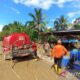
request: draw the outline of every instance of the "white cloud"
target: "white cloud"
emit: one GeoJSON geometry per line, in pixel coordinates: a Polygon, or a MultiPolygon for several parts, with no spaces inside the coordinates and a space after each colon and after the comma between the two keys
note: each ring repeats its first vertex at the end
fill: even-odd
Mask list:
{"type": "Polygon", "coordinates": [[[4,25],[0,24],[0,30],[1,32],[4,25]]]}
{"type": "Polygon", "coordinates": [[[49,26],[51,25],[47,26],[47,29],[52,29],[53,27],[54,26],[49,26]]]}
{"type": "Polygon", "coordinates": [[[74,0],[53,0],[53,3],[60,7],[64,7],[64,4],[67,2],[72,2],[74,0]]]}
{"type": "Polygon", "coordinates": [[[11,7],[10,8],[10,9],[18,14],[21,12],[15,8],[11,7]]]}
{"type": "Polygon", "coordinates": [[[80,9],[80,0],[73,0],[72,5],[73,7],[78,8],[80,9]]]}
{"type": "Polygon", "coordinates": [[[66,15],[70,18],[72,18],[79,14],[80,14],[80,11],[75,12],[74,10],[74,12],[70,12],[66,15]]]}
{"type": "Polygon", "coordinates": [[[66,15],[70,18],[74,17],[77,13],[78,12],[71,12],[66,15]]]}
{"type": "MultiPolygon", "coordinates": [[[[12,0],[17,4],[23,4],[29,7],[38,7],[44,9],[49,9],[52,5],[56,5],[61,8],[65,6],[65,2],[66,4],[67,2],[71,4],[70,7],[73,7],[80,8],[80,0],[12,0]]],[[[67,6],[69,6],[68,4],[67,6]]]]}
{"type": "Polygon", "coordinates": [[[70,23],[74,23],[75,19],[76,18],[72,19],[72,22],[70,23]]]}
{"type": "Polygon", "coordinates": [[[15,3],[20,4],[18,3],[23,4],[30,7],[38,7],[44,9],[48,9],[52,6],[53,2],[53,0],[13,0],[15,3]]]}
{"type": "Polygon", "coordinates": [[[52,22],[56,19],[50,19],[50,22],[52,22]]]}

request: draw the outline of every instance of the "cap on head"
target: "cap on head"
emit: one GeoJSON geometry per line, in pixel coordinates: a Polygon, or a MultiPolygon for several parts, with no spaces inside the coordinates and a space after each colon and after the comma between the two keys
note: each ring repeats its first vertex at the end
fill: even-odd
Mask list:
{"type": "Polygon", "coordinates": [[[61,40],[58,40],[57,43],[60,44],[62,43],[61,40]]]}

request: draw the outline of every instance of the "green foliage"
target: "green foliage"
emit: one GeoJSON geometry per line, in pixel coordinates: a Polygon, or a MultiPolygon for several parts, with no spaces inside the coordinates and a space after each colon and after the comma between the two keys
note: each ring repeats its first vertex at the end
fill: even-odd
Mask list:
{"type": "Polygon", "coordinates": [[[59,17],[61,18],[56,18],[56,20],[54,22],[54,27],[56,31],[63,30],[67,30],[67,19],[63,16],[59,17]]]}
{"type": "Polygon", "coordinates": [[[38,39],[38,33],[39,32],[35,31],[33,33],[33,38],[38,39]]]}
{"type": "Polygon", "coordinates": [[[80,24],[75,24],[73,27],[74,30],[80,30],[80,24]]]}
{"type": "Polygon", "coordinates": [[[25,28],[24,25],[23,25],[20,23],[16,21],[14,21],[14,22],[4,26],[2,30],[2,34],[4,35],[8,34],[8,35],[12,33],[16,32],[20,33],[18,32],[24,32],[25,28]]]}
{"type": "MultiPolygon", "coordinates": [[[[29,16],[33,19],[30,21],[28,21],[24,24],[26,25],[21,24],[20,22],[14,21],[14,22],[4,26],[1,33],[0,34],[1,34],[0,37],[2,38],[6,35],[8,35],[15,32],[21,33],[19,32],[24,32],[29,35],[31,40],[35,40],[34,39],[38,41],[44,41],[45,39],[50,42],[54,41],[52,42],[56,41],[56,38],[52,35],[47,36],[47,34],[45,38],[45,35],[38,35],[39,32],[47,33],[48,32],[53,32],[53,29],[51,28],[47,28],[46,25],[47,24],[49,23],[45,20],[46,16],[45,18],[43,12],[42,14],[42,9],[36,8],[34,10],[34,15],[33,13],[29,13],[29,16]]],[[[64,16],[60,16],[62,17],[56,19],[54,22],[54,26],[55,30],[67,30],[67,20],[64,16]]],[[[74,25],[74,29],[80,29],[80,25],[74,25]]]]}
{"type": "Polygon", "coordinates": [[[43,19],[42,9],[38,9],[36,8],[34,9],[35,13],[36,14],[30,13],[29,14],[29,15],[32,19],[32,21],[25,22],[27,23],[25,25],[29,26],[30,28],[38,31],[39,32],[40,30],[40,32],[45,30],[46,26],[46,22],[44,18],[43,19]]]}
{"type": "Polygon", "coordinates": [[[54,35],[50,35],[48,38],[48,42],[56,42],[57,40],[57,39],[54,35]]]}

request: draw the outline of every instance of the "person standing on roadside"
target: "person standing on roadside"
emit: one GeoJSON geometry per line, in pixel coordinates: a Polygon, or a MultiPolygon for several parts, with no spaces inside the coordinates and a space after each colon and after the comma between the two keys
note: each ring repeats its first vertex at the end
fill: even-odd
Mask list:
{"type": "Polygon", "coordinates": [[[50,47],[49,43],[45,40],[43,46],[44,51],[46,56],[49,56],[50,47]]]}
{"type": "Polygon", "coordinates": [[[68,51],[67,50],[61,43],[62,43],[61,40],[58,40],[57,43],[58,44],[54,46],[51,53],[51,57],[55,58],[54,59],[54,68],[57,73],[57,74],[61,74],[62,70],[61,69],[61,65],[63,57],[68,51]]]}
{"type": "Polygon", "coordinates": [[[37,58],[34,60],[39,60],[39,58],[37,54],[37,45],[35,40],[33,40],[32,43],[32,47],[34,55],[33,54],[34,58],[37,58]]]}

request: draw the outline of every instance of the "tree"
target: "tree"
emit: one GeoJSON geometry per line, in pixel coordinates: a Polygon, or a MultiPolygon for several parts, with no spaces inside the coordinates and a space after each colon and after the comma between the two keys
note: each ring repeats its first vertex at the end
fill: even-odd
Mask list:
{"type": "Polygon", "coordinates": [[[66,30],[67,28],[67,19],[63,16],[59,17],[61,18],[56,18],[56,20],[54,22],[54,27],[56,31],[62,30],[66,30]]]}
{"type": "Polygon", "coordinates": [[[72,29],[76,30],[80,30],[80,16],[78,19],[77,17],[73,23],[74,24],[72,28],[72,29]]]}
{"type": "Polygon", "coordinates": [[[71,28],[74,30],[80,30],[80,24],[76,24],[71,28]]]}
{"type": "Polygon", "coordinates": [[[10,34],[16,32],[24,32],[25,28],[24,25],[23,25],[20,23],[16,21],[14,21],[14,22],[4,26],[2,30],[2,34],[3,32],[5,36],[5,34],[10,34]]]}
{"type": "Polygon", "coordinates": [[[29,13],[29,17],[30,15],[32,17],[32,21],[29,21],[25,24],[28,26],[32,29],[34,29],[38,31],[44,31],[44,30],[46,27],[46,22],[44,20],[42,13],[42,9],[39,9],[35,8],[34,11],[35,9],[35,14],[31,13],[29,13]]]}

